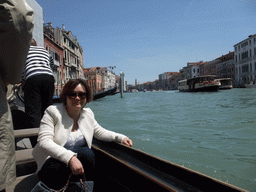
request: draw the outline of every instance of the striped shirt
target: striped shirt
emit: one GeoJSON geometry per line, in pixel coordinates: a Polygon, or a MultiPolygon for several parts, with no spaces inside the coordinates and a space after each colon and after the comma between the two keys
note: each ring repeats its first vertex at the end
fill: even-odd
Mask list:
{"type": "Polygon", "coordinates": [[[34,46],[30,46],[29,53],[28,53],[26,62],[25,66],[23,79],[26,80],[31,77],[36,75],[47,74],[53,76],[53,74],[52,70],[50,66],[50,61],[53,65],[53,60],[51,59],[50,58],[48,51],[46,50],[42,47],[34,46]]]}

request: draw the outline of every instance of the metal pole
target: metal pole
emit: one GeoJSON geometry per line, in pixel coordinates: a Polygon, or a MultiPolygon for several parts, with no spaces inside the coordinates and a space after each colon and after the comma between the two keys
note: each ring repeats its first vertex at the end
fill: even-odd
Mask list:
{"type": "Polygon", "coordinates": [[[120,90],[121,98],[123,98],[123,74],[121,70],[120,72],[120,90]]]}

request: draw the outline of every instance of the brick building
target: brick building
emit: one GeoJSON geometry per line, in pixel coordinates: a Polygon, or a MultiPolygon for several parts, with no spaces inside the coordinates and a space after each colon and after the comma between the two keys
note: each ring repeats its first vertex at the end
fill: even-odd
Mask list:
{"type": "Polygon", "coordinates": [[[54,30],[52,26],[52,23],[47,24],[49,25],[44,24],[44,48],[48,51],[50,55],[53,59],[53,66],[50,67],[52,68],[55,80],[55,90],[54,95],[59,96],[60,93],[64,84],[64,75],[63,71],[64,69],[63,65],[64,51],[63,47],[61,47],[60,43],[56,41],[54,34],[54,30]]]}
{"type": "Polygon", "coordinates": [[[93,93],[103,92],[101,91],[103,91],[104,79],[104,74],[99,71],[100,68],[96,68],[90,69],[92,68],[87,68],[83,70],[84,72],[84,76],[87,81],[88,85],[92,88],[93,93]]]}

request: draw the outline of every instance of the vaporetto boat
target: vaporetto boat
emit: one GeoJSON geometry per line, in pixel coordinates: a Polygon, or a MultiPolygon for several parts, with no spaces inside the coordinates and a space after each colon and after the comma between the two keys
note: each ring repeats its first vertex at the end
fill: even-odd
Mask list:
{"type": "Polygon", "coordinates": [[[230,78],[220,78],[222,79],[217,79],[219,80],[221,84],[220,89],[232,89],[233,87],[232,79],[230,78]]]}
{"type": "Polygon", "coordinates": [[[221,85],[220,81],[218,79],[217,80],[215,75],[206,75],[204,76],[200,76],[189,79],[185,79],[178,82],[178,88],[180,92],[209,92],[218,91],[221,85]]]}

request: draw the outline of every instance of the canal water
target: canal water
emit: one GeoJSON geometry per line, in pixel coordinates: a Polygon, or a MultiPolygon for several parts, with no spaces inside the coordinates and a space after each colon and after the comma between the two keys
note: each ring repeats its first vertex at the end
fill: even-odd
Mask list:
{"type": "Polygon", "coordinates": [[[134,148],[141,150],[161,158],[194,170],[250,191],[256,191],[256,89],[231,89],[208,93],[183,93],[175,91],[125,93],[121,99],[120,94],[100,99],[88,104],[86,107],[90,107],[95,113],[95,117],[99,124],[108,129],[125,134],[133,140],[134,148]]]}

